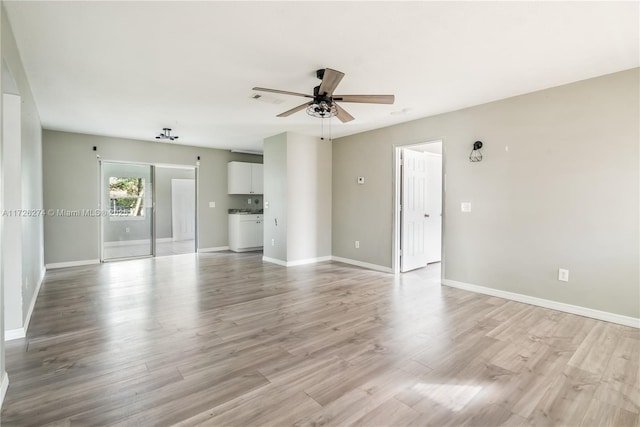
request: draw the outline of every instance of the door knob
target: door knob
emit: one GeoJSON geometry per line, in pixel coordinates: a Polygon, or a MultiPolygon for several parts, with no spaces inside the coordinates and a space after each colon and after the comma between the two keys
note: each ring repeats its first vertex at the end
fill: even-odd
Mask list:
{"type": "Polygon", "coordinates": [[[428,214],[424,214],[425,219],[426,218],[429,218],[431,216],[428,214]]]}

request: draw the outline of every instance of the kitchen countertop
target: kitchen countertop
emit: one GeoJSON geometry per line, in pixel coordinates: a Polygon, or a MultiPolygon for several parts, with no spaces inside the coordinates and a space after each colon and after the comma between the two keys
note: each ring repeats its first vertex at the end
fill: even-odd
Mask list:
{"type": "Polygon", "coordinates": [[[240,209],[228,209],[228,213],[231,214],[263,214],[263,210],[261,209],[256,210],[240,209]]]}

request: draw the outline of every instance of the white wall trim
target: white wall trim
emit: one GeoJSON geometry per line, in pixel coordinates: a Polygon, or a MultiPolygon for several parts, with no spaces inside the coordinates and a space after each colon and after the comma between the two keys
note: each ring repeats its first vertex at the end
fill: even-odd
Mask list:
{"type": "Polygon", "coordinates": [[[40,277],[38,281],[24,321],[23,327],[15,329],[7,330],[5,332],[5,341],[8,341],[16,339],[25,338],[30,322],[31,318],[40,289],[44,280],[46,269],[43,267],[41,271],[40,277]]]}
{"type": "Polygon", "coordinates": [[[329,261],[333,258],[330,256],[325,256],[321,257],[304,259],[300,260],[292,261],[289,262],[273,258],[263,256],[262,260],[271,263],[279,265],[286,267],[290,267],[310,264],[329,261]]]}
{"type": "Polygon", "coordinates": [[[263,262],[267,262],[275,264],[282,266],[287,267],[287,265],[286,261],[284,261],[277,259],[263,256],[262,258],[263,262]]]}
{"type": "Polygon", "coordinates": [[[46,264],[45,267],[47,270],[52,269],[71,267],[97,264],[101,263],[99,259],[91,259],[87,260],[84,260],[67,262],[53,263],[46,264]]]}
{"type": "Polygon", "coordinates": [[[41,287],[45,277],[46,269],[43,267],[41,271],[40,277],[38,281],[31,300],[24,322],[23,331],[24,329],[25,337],[29,326],[31,318],[39,293],[41,287]]]}
{"type": "MultiPolygon", "coordinates": [[[[170,243],[174,242],[174,238],[172,237],[169,237],[165,238],[158,238],[156,239],[156,243],[170,243]]],[[[145,240],[146,243],[149,240],[145,240]]],[[[191,240],[193,240],[192,238],[191,240]]]]}
{"type": "Polygon", "coordinates": [[[0,408],[1,408],[8,389],[9,384],[9,380],[8,375],[6,372],[2,372],[2,382],[0,386],[0,408]]]}
{"type": "Polygon", "coordinates": [[[25,338],[26,336],[26,330],[22,327],[20,328],[8,330],[5,330],[5,341],[9,341],[17,339],[25,338]]]}
{"type": "Polygon", "coordinates": [[[377,271],[388,273],[393,273],[392,268],[365,262],[340,257],[336,256],[332,256],[331,259],[334,261],[357,266],[377,271]]]}
{"type": "Polygon", "coordinates": [[[574,305],[506,291],[452,280],[444,279],[441,284],[469,291],[488,295],[542,307],[564,312],[632,327],[636,328],[640,328],[640,318],[636,318],[574,305]]]}
{"type": "Polygon", "coordinates": [[[302,265],[310,264],[328,261],[331,261],[332,257],[330,256],[325,256],[321,257],[311,258],[299,260],[287,262],[287,267],[302,265]]]}
{"type": "Polygon", "coordinates": [[[229,246],[222,246],[220,247],[200,248],[196,251],[199,253],[214,252],[222,251],[226,251],[229,250],[229,246]]]}

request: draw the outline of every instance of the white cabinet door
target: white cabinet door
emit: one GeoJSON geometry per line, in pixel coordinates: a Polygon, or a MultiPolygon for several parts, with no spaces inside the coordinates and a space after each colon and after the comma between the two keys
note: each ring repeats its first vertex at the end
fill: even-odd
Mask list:
{"type": "Polygon", "coordinates": [[[263,216],[256,214],[247,215],[243,214],[229,214],[229,247],[231,251],[240,252],[255,250],[263,247],[263,216]]]}
{"type": "Polygon", "coordinates": [[[252,194],[263,194],[263,164],[253,163],[255,164],[251,164],[251,188],[252,194]]]}
{"type": "Polygon", "coordinates": [[[252,178],[252,171],[250,163],[238,162],[228,162],[228,194],[251,194],[252,178]]]}
{"type": "Polygon", "coordinates": [[[228,162],[228,194],[263,194],[263,164],[240,162],[228,162]]]}
{"type": "Polygon", "coordinates": [[[250,248],[259,246],[257,239],[258,228],[258,224],[256,220],[241,220],[240,223],[239,237],[239,241],[238,248],[250,248]]]}

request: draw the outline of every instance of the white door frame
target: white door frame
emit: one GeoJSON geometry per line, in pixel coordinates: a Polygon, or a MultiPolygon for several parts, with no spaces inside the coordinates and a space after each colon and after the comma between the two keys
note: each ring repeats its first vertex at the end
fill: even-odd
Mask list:
{"type": "Polygon", "coordinates": [[[393,149],[393,186],[394,190],[393,195],[393,228],[392,251],[392,270],[394,274],[400,274],[400,252],[401,232],[400,228],[401,220],[400,204],[401,198],[401,169],[400,165],[401,159],[401,150],[404,148],[409,148],[428,144],[442,142],[442,212],[441,235],[441,251],[442,255],[441,266],[441,279],[444,279],[445,265],[445,253],[444,249],[446,213],[445,209],[446,191],[446,174],[445,165],[446,151],[443,137],[439,139],[403,144],[394,144],[393,149]]]}

